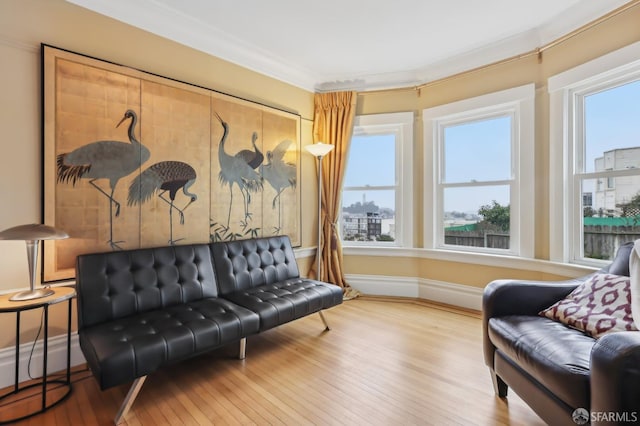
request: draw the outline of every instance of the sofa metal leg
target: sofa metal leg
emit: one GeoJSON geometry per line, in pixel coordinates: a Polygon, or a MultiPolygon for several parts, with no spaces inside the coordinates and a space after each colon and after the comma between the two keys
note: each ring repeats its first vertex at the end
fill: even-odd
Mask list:
{"type": "Polygon", "coordinates": [[[508,385],[497,375],[495,371],[491,370],[492,384],[493,382],[494,391],[497,397],[504,398],[507,396],[508,389],[508,385]]]}
{"type": "Polygon", "coordinates": [[[128,412],[137,396],[141,388],[145,381],[147,376],[143,376],[138,378],[134,381],[127,394],[114,420],[115,424],[118,425],[120,424],[128,412]]]}
{"type": "Polygon", "coordinates": [[[331,329],[322,311],[318,311],[319,314],[325,326],[325,330],[331,330],[331,329]]]}
{"type": "Polygon", "coordinates": [[[239,359],[241,360],[245,359],[246,353],[246,338],[242,338],[240,341],[239,352],[239,359]]]}

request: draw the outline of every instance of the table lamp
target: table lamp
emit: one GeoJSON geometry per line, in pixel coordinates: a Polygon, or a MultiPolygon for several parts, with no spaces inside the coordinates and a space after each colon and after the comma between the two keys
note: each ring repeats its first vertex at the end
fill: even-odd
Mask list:
{"type": "Polygon", "coordinates": [[[54,294],[53,290],[45,288],[34,289],[34,279],[36,274],[39,244],[40,240],[49,240],[64,239],[70,236],[65,232],[43,224],[27,224],[9,228],[0,232],[0,240],[23,240],[26,242],[29,270],[30,286],[30,290],[20,292],[12,296],[9,300],[14,301],[21,301],[35,299],[45,297],[54,294]]]}

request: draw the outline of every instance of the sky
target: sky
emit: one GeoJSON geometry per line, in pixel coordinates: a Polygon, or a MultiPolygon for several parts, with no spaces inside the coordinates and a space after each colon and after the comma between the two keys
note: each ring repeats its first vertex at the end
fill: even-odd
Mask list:
{"type": "MultiPolygon", "coordinates": [[[[395,185],[395,164],[389,167],[390,159],[395,158],[394,135],[381,135],[354,136],[351,143],[344,183],[345,186],[391,186],[395,185]]],[[[380,207],[386,207],[395,210],[394,191],[371,191],[360,190],[343,192],[343,206],[349,206],[357,202],[374,201],[380,207]]]]}
{"type": "MultiPolygon", "coordinates": [[[[504,116],[450,127],[445,130],[444,181],[449,183],[508,179],[510,172],[510,117],[504,116]]],[[[606,151],[613,149],[640,146],[640,80],[616,88],[590,95],[585,98],[586,145],[585,161],[587,172],[594,170],[594,160],[606,151]]],[[[370,136],[356,136],[352,139],[344,186],[393,185],[395,181],[395,166],[388,167],[389,159],[394,157],[393,135],[374,135],[370,136]]],[[[466,188],[446,188],[445,193],[445,212],[454,211],[476,213],[482,205],[490,204],[494,200],[503,205],[509,204],[508,186],[478,186],[466,188]]],[[[361,191],[343,191],[343,205],[348,206],[359,201],[375,201],[378,206],[395,209],[393,191],[361,191]]]]}
{"type": "MultiPolygon", "coordinates": [[[[511,167],[510,163],[511,153],[511,116],[500,116],[485,120],[446,127],[444,133],[444,183],[492,182],[508,180],[511,176],[511,167]]],[[[486,185],[481,187],[445,188],[444,195],[444,212],[453,212],[476,213],[482,205],[490,204],[494,200],[503,205],[509,205],[509,187],[505,185],[486,185]]]]}
{"type": "Polygon", "coordinates": [[[586,144],[586,159],[585,164],[587,173],[594,171],[594,159],[602,156],[603,152],[616,148],[640,147],[640,80],[616,88],[587,96],[585,102],[586,144]]]}

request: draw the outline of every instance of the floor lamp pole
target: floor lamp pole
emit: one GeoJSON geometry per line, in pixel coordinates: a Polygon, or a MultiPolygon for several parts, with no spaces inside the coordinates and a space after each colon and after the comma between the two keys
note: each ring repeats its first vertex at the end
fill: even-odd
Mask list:
{"type": "Polygon", "coordinates": [[[321,270],[321,263],[322,251],[321,249],[322,239],[322,163],[323,157],[334,149],[334,145],[328,144],[318,141],[317,143],[305,146],[306,150],[317,158],[318,162],[318,228],[317,251],[316,256],[317,260],[316,269],[316,279],[320,281],[322,277],[321,270]]]}
{"type": "Polygon", "coordinates": [[[321,279],[321,258],[322,254],[321,250],[322,224],[322,219],[321,215],[322,207],[321,202],[322,204],[322,162],[323,156],[319,154],[318,159],[318,223],[317,246],[317,255],[316,253],[317,263],[316,270],[317,280],[320,281],[321,279]]]}

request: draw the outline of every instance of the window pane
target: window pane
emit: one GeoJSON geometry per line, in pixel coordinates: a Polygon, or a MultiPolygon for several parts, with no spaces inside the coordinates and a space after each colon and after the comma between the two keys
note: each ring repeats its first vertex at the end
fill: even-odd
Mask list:
{"type": "Polygon", "coordinates": [[[587,96],[584,100],[585,118],[585,171],[587,172],[633,168],[640,168],[640,80],[587,96]]]}
{"type": "Polygon", "coordinates": [[[619,247],[626,242],[633,241],[640,238],[640,176],[594,179],[586,179],[582,181],[583,242],[583,257],[593,259],[612,260],[619,247]],[[610,189],[602,183],[612,179],[614,189],[610,189]]]}
{"type": "Polygon", "coordinates": [[[500,249],[509,249],[510,241],[510,201],[509,197],[510,187],[505,185],[502,186],[480,186],[457,188],[444,188],[444,244],[452,245],[482,247],[500,249]]]}
{"type": "Polygon", "coordinates": [[[344,190],[343,194],[342,209],[342,238],[346,241],[394,241],[396,237],[395,220],[395,191],[390,190],[368,191],[360,191],[344,190]]]}
{"type": "Polygon", "coordinates": [[[345,187],[362,186],[394,186],[396,181],[395,164],[395,134],[384,134],[380,135],[354,136],[351,141],[344,184],[345,187]]]}
{"type": "Polygon", "coordinates": [[[639,175],[622,177],[606,176],[595,179],[585,179],[581,181],[583,218],[582,222],[583,258],[611,260],[620,246],[626,242],[640,238],[640,119],[640,80],[589,95],[584,97],[584,151],[586,172],[603,172],[617,170],[638,169],[639,175]]]}
{"type": "Polygon", "coordinates": [[[460,182],[506,180],[511,179],[511,117],[504,116],[485,120],[445,127],[444,132],[444,181],[448,183],[460,182]]]}

